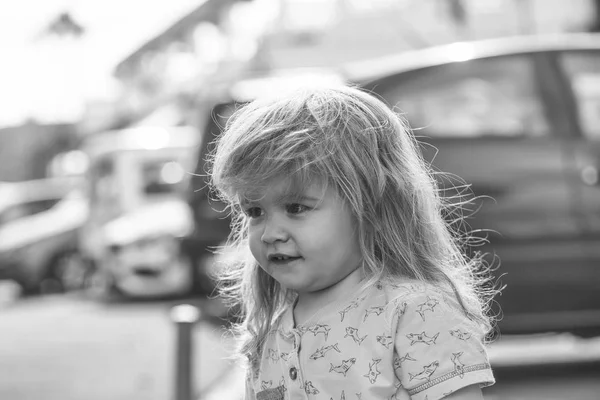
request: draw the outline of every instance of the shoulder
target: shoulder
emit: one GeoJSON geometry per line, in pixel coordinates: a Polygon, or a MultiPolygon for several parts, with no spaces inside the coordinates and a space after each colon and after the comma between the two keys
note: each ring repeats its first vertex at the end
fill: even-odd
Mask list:
{"type": "Polygon", "coordinates": [[[376,286],[385,298],[389,308],[395,308],[395,312],[400,312],[402,316],[407,307],[417,307],[420,309],[428,307],[433,311],[434,310],[443,308],[447,311],[457,309],[457,302],[453,299],[448,297],[446,293],[430,283],[412,280],[396,283],[381,283],[376,286]]]}
{"type": "Polygon", "coordinates": [[[399,368],[397,372],[399,378],[413,398],[423,399],[427,396],[437,398],[443,397],[447,394],[472,384],[488,385],[494,382],[493,376],[483,341],[484,332],[462,310],[455,299],[433,286],[426,283],[412,283],[390,286],[386,290],[390,299],[392,318],[391,328],[394,333],[394,344],[397,356],[395,363],[399,368]]]}
{"type": "Polygon", "coordinates": [[[469,332],[474,338],[482,339],[484,332],[482,332],[477,324],[469,319],[456,298],[430,283],[412,280],[399,283],[382,283],[379,288],[386,300],[387,306],[387,314],[394,330],[398,332],[425,331],[432,331],[439,330],[469,332]]]}
{"type": "Polygon", "coordinates": [[[428,295],[436,295],[440,296],[444,294],[441,290],[431,283],[414,280],[405,280],[398,282],[389,282],[379,283],[375,286],[385,293],[387,297],[393,300],[401,298],[409,300],[414,298],[421,297],[428,295]]]}

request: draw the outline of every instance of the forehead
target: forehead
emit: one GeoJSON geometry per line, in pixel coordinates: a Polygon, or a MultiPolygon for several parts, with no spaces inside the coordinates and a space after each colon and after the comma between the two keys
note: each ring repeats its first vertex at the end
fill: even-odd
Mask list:
{"type": "Polygon", "coordinates": [[[278,201],[298,199],[307,199],[322,200],[331,190],[325,179],[316,178],[306,182],[291,178],[277,178],[268,181],[263,184],[245,190],[239,194],[240,202],[248,202],[259,201],[268,198],[272,200],[278,201]]]}

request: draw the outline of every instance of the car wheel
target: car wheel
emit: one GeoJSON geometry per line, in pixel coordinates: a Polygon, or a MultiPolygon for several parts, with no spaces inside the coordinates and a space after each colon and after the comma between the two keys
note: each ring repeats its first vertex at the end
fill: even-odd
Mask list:
{"type": "Polygon", "coordinates": [[[110,273],[97,268],[94,269],[94,270],[87,274],[84,283],[84,288],[87,295],[94,299],[102,301],[112,301],[122,298],[123,294],[116,285],[113,278],[110,273]]]}
{"type": "Polygon", "coordinates": [[[83,289],[85,278],[89,268],[80,253],[76,251],[72,251],[63,254],[56,259],[53,269],[53,274],[63,292],[75,291],[83,289]]]}
{"type": "Polygon", "coordinates": [[[85,272],[84,262],[76,251],[69,251],[58,255],[52,260],[46,274],[39,283],[38,293],[43,295],[50,294],[63,293],[75,289],[78,285],[80,288],[83,281],[83,276],[85,272]]]}
{"type": "Polygon", "coordinates": [[[16,280],[16,283],[20,286],[21,290],[21,296],[23,297],[27,297],[36,296],[40,294],[40,285],[36,283],[32,283],[22,280],[16,280]]]}

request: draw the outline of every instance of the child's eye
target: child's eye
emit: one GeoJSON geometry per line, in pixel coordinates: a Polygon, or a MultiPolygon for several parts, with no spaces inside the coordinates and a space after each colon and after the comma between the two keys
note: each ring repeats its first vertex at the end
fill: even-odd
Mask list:
{"type": "Polygon", "coordinates": [[[262,210],[260,207],[249,207],[243,210],[246,215],[251,218],[258,218],[261,216],[262,216],[263,211],[262,210]]]}
{"type": "Polygon", "coordinates": [[[309,210],[309,207],[306,206],[301,204],[296,203],[293,203],[286,205],[286,211],[290,214],[297,215],[295,214],[300,214],[309,210]]]}

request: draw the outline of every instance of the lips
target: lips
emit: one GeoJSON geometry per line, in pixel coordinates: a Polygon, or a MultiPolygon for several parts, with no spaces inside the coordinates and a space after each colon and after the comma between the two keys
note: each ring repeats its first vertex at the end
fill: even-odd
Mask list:
{"type": "Polygon", "coordinates": [[[302,257],[291,256],[284,254],[271,254],[269,255],[268,256],[268,261],[277,264],[285,264],[299,259],[302,257]]]}

